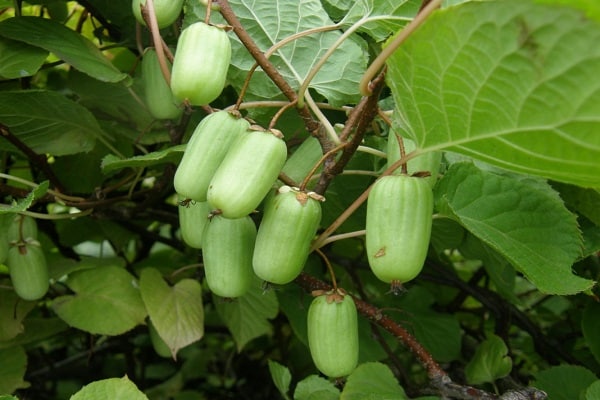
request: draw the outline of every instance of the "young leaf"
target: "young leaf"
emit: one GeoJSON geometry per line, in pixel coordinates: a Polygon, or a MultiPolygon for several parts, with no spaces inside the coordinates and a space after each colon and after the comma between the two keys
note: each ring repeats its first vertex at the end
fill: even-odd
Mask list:
{"type": "Polygon", "coordinates": [[[52,303],[52,307],[59,317],[71,326],[93,334],[112,335],[120,335],[143,323],[147,314],[138,289],[134,286],[135,278],[123,268],[112,266],[108,266],[101,268],[78,271],[70,274],[65,284],[76,294],[57,297],[52,303]]]}
{"type": "Polygon", "coordinates": [[[70,398],[70,400],[103,400],[107,399],[116,400],[148,400],[147,396],[136,387],[136,385],[126,377],[120,378],[112,378],[95,381],[85,386],[70,398]]]}
{"type": "Polygon", "coordinates": [[[288,368],[272,360],[268,360],[268,366],[271,377],[275,385],[281,394],[285,398],[283,399],[289,400],[288,392],[291,381],[291,374],[288,368]]]}
{"type": "Polygon", "coordinates": [[[479,345],[473,357],[466,366],[465,371],[468,383],[475,385],[492,382],[509,374],[512,368],[512,360],[507,356],[508,350],[503,340],[499,337],[495,335],[490,335],[486,340],[479,345]]]}
{"type": "Polygon", "coordinates": [[[585,394],[585,400],[595,400],[600,398],[600,380],[597,380],[586,389],[585,394]]]}
{"type": "Polygon", "coordinates": [[[436,187],[436,205],[440,213],[455,219],[476,236],[511,262],[514,267],[521,272],[541,291],[552,294],[572,294],[589,289],[594,285],[593,281],[572,275],[571,266],[581,251],[581,239],[575,217],[567,210],[558,195],[547,186],[499,175],[481,170],[470,163],[457,163],[452,165],[444,177],[436,187]]]}
{"type": "Polygon", "coordinates": [[[42,197],[47,191],[49,187],[49,181],[42,182],[36,187],[29,192],[27,196],[21,199],[17,202],[9,206],[0,206],[0,214],[11,213],[16,213],[24,211],[28,209],[32,205],[33,201],[42,197]]]}
{"type": "Polygon", "coordinates": [[[248,292],[243,296],[231,301],[227,301],[213,296],[217,311],[233,336],[239,352],[251,340],[265,334],[270,334],[272,330],[272,326],[268,320],[274,318],[278,312],[278,303],[275,294],[272,290],[265,292],[260,287],[260,283],[257,279],[248,292]]]}
{"type": "Polygon", "coordinates": [[[564,7],[541,5],[525,0],[508,0],[499,2],[469,2],[437,12],[397,50],[388,61],[388,78],[406,134],[417,142],[418,151],[451,150],[512,170],[588,187],[600,186],[600,135],[595,134],[600,128],[600,81],[597,72],[600,67],[600,24],[585,18],[581,12],[564,7]]]}
{"type": "Polygon", "coordinates": [[[202,338],[204,334],[204,314],[200,283],[192,279],[183,279],[171,287],[165,282],[160,272],[154,268],[144,268],[141,273],[139,282],[141,295],[151,320],[159,335],[169,347],[174,359],[179,349],[180,349],[202,338]]]}
{"type": "Polygon", "coordinates": [[[398,383],[390,369],[384,364],[376,362],[360,364],[348,378],[340,398],[342,400],[385,399],[390,399],[401,400],[408,399],[403,389],[398,383]]]}
{"type": "Polygon", "coordinates": [[[173,146],[163,150],[152,152],[146,154],[125,159],[121,159],[111,154],[105,156],[102,161],[101,168],[106,173],[129,167],[132,168],[142,168],[158,164],[172,162],[176,163],[180,160],[186,146],[186,144],[173,146]]]}
{"type": "MultiPolygon", "coordinates": [[[[92,114],[85,108],[59,93],[49,91],[34,90],[30,91],[8,91],[0,92],[0,121],[6,125],[15,136],[38,154],[48,153],[57,156],[89,151],[93,148],[96,138],[106,135],[100,127],[92,114]]],[[[5,140],[1,140],[0,145],[1,150],[15,151],[14,147],[5,140]]]]}
{"type": "Polygon", "coordinates": [[[0,22],[0,35],[10,39],[21,41],[31,45],[40,47],[52,53],[77,69],[99,80],[107,82],[121,82],[129,76],[119,71],[101,52],[92,42],[76,32],[53,20],[30,16],[23,16],[16,18],[10,18],[0,22]]]}
{"type": "Polygon", "coordinates": [[[341,396],[339,391],[332,382],[322,377],[315,375],[310,375],[298,383],[294,392],[294,400],[338,400],[341,396]]]}

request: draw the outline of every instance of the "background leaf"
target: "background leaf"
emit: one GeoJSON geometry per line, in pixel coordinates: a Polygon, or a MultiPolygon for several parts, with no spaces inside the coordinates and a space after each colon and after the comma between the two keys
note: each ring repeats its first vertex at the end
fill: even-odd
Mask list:
{"type": "Polygon", "coordinates": [[[388,61],[389,72],[388,80],[398,107],[403,128],[423,151],[448,149],[512,170],[585,186],[600,186],[600,134],[600,81],[597,72],[600,68],[600,25],[584,18],[580,12],[563,7],[540,5],[524,0],[498,2],[470,2],[435,13],[388,61]]]}
{"type": "Polygon", "coordinates": [[[87,385],[70,398],[70,400],[104,400],[108,399],[115,400],[149,400],[126,376],[122,378],[112,378],[95,381],[87,385]]]}
{"type": "Polygon", "coordinates": [[[583,312],[581,324],[582,324],[582,330],[587,346],[597,361],[600,362],[600,304],[591,302],[586,307],[583,312]]]}
{"type": "Polygon", "coordinates": [[[144,268],[140,276],[140,291],[151,320],[159,335],[169,347],[174,359],[179,349],[201,339],[204,334],[204,313],[202,299],[202,291],[200,283],[196,280],[190,279],[183,279],[171,287],[165,282],[160,272],[153,268],[144,268]]]}
{"type": "Polygon", "coordinates": [[[146,154],[125,159],[121,159],[111,154],[109,154],[103,158],[101,167],[102,167],[103,172],[107,173],[112,171],[129,167],[131,168],[146,167],[158,164],[171,162],[176,163],[180,160],[186,145],[181,145],[172,146],[164,150],[157,151],[146,154]]]}
{"type": "Polygon", "coordinates": [[[35,306],[35,302],[24,301],[19,298],[14,291],[0,290],[0,341],[7,341],[22,333],[24,328],[22,324],[23,321],[27,315],[35,306]]]}
{"type": "Polygon", "coordinates": [[[402,29],[416,14],[422,2],[415,0],[361,0],[352,2],[352,6],[346,14],[342,22],[348,26],[364,18],[372,19],[368,23],[361,25],[359,31],[364,32],[375,39],[375,41],[380,42],[402,29]]]}
{"type": "Polygon", "coordinates": [[[19,41],[4,38],[0,38],[0,78],[11,79],[26,77],[35,74],[41,67],[48,55],[48,51],[42,49],[19,41]]]}
{"type": "Polygon", "coordinates": [[[439,212],[458,221],[473,234],[505,257],[535,285],[543,292],[554,294],[573,294],[591,288],[595,282],[572,275],[571,266],[580,253],[582,244],[575,217],[564,206],[558,195],[547,186],[543,188],[532,182],[520,181],[481,170],[470,163],[457,163],[452,165],[444,177],[436,187],[436,205],[439,212]]]}
{"type": "Polygon", "coordinates": [[[269,320],[275,317],[279,311],[277,299],[273,290],[265,291],[260,287],[260,283],[257,279],[247,294],[238,298],[229,301],[213,296],[214,303],[219,314],[231,333],[236,343],[239,352],[250,340],[272,332],[272,327],[269,320]]]}
{"type": "Polygon", "coordinates": [[[0,360],[3,360],[0,364],[0,393],[13,393],[16,389],[29,387],[29,384],[23,380],[26,371],[27,361],[27,356],[23,347],[19,346],[9,348],[0,350],[0,360]]]}
{"type": "MultiPolygon", "coordinates": [[[[31,91],[6,91],[0,92],[0,121],[7,126],[14,135],[38,154],[48,153],[54,155],[64,155],[90,151],[93,147],[97,138],[105,135],[92,114],[85,108],[56,92],[37,90],[31,91]]],[[[5,140],[0,140],[0,150],[16,151],[14,147],[5,140]]]]}
{"type": "Polygon", "coordinates": [[[507,355],[508,350],[503,340],[499,337],[495,335],[491,335],[479,345],[473,357],[465,367],[465,374],[469,383],[475,385],[494,382],[497,379],[507,376],[510,372],[512,368],[512,359],[507,355]]]}
{"type": "Polygon", "coordinates": [[[113,335],[118,335],[128,331],[138,325],[143,323],[147,314],[138,289],[134,285],[136,279],[123,268],[111,266],[101,268],[77,271],[69,275],[66,285],[76,294],[57,297],[52,303],[52,307],[59,317],[71,326],[94,334],[113,335]]]}
{"type": "Polygon", "coordinates": [[[127,79],[128,75],[119,71],[100,51],[96,45],[83,36],[59,23],[52,20],[30,16],[25,16],[16,18],[10,18],[0,22],[0,35],[10,39],[21,41],[45,49],[79,70],[99,80],[109,82],[118,82],[127,79]]]}
{"type": "Polygon", "coordinates": [[[570,400],[579,399],[585,389],[597,380],[596,376],[592,372],[585,368],[579,366],[567,365],[556,366],[539,372],[535,375],[535,380],[531,385],[548,393],[548,399],[557,400],[570,400]]]}

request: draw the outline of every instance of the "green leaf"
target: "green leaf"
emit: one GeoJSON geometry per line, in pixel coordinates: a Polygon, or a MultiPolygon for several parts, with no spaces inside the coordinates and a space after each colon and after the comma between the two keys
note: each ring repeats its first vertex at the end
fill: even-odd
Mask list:
{"type": "Polygon", "coordinates": [[[272,360],[268,360],[268,366],[273,382],[283,397],[287,400],[289,399],[288,393],[291,381],[291,374],[288,368],[272,360]]]}
{"type": "Polygon", "coordinates": [[[593,302],[589,302],[583,312],[581,325],[583,336],[589,349],[597,361],[600,362],[600,310],[600,304],[593,302]]]}
{"type": "MultiPolygon", "coordinates": [[[[85,108],[56,92],[37,90],[30,91],[8,91],[0,92],[0,120],[9,128],[11,133],[38,154],[48,153],[56,156],[89,151],[93,148],[96,139],[105,135],[92,114],[85,108]]],[[[16,151],[14,147],[3,139],[0,143],[0,150],[16,151]]]]}
{"type": "Polygon", "coordinates": [[[461,341],[462,331],[456,318],[452,315],[439,313],[432,310],[431,307],[435,300],[433,295],[426,289],[420,286],[413,286],[400,300],[400,307],[404,312],[402,316],[403,323],[410,327],[412,333],[417,339],[433,356],[437,361],[444,362],[460,359],[461,341]]]}
{"type": "MultiPolygon", "coordinates": [[[[265,51],[283,39],[300,32],[333,24],[321,4],[320,0],[307,0],[300,2],[292,2],[285,0],[262,0],[256,1],[234,0],[229,2],[242,24],[259,47],[265,51]]],[[[334,105],[356,103],[359,98],[358,83],[365,69],[367,57],[362,45],[356,40],[349,39],[344,41],[323,66],[311,82],[310,87],[326,98],[334,105]]],[[[339,30],[315,33],[297,39],[281,48],[269,58],[279,72],[294,89],[298,89],[308,72],[341,35],[339,30]]],[[[255,61],[237,38],[232,34],[232,66],[230,76],[233,86],[239,91],[255,61]]],[[[253,75],[248,94],[250,98],[263,98],[267,99],[281,97],[281,92],[259,68],[253,75]]],[[[196,18],[204,19],[204,10],[196,18]]]]}
{"type": "Polygon", "coordinates": [[[362,20],[367,23],[362,23],[359,31],[366,33],[375,39],[375,41],[380,42],[387,38],[393,33],[398,31],[406,25],[416,14],[419,9],[421,2],[413,0],[361,0],[352,2],[352,6],[342,21],[345,26],[348,26],[362,20]]]}
{"type": "Polygon", "coordinates": [[[111,154],[104,157],[101,166],[102,170],[106,173],[116,170],[130,167],[131,168],[141,168],[163,163],[176,163],[180,160],[187,144],[183,144],[170,147],[164,150],[157,151],[146,154],[125,159],[121,159],[111,154]]]}
{"type": "Polygon", "coordinates": [[[0,400],[20,400],[17,397],[6,395],[0,395],[0,400]]]}
{"type": "Polygon", "coordinates": [[[571,185],[557,183],[553,183],[552,186],[559,192],[561,197],[568,206],[587,218],[595,224],[600,226],[600,193],[598,189],[584,188],[571,185]]]}
{"type": "Polygon", "coordinates": [[[182,279],[172,287],[167,284],[158,270],[153,268],[146,268],[141,271],[139,284],[141,294],[151,320],[159,335],[170,349],[174,359],[180,349],[202,338],[204,334],[204,312],[202,300],[202,289],[200,284],[197,280],[189,279],[182,279]]]}
{"type": "Polygon", "coordinates": [[[0,364],[0,393],[12,393],[17,389],[29,387],[29,384],[23,380],[26,371],[27,363],[27,356],[23,347],[18,346],[0,350],[0,360],[3,360],[0,364]]]}
{"type": "Polygon", "coordinates": [[[390,369],[386,365],[376,362],[360,364],[352,374],[348,377],[340,398],[342,400],[399,400],[408,399],[404,391],[397,381],[390,369]]]}
{"type": "Polygon", "coordinates": [[[600,399],[600,380],[597,380],[586,389],[585,394],[585,400],[595,400],[600,399]]]}
{"type": "Polygon", "coordinates": [[[31,76],[37,72],[40,68],[48,55],[48,52],[38,47],[32,46],[22,42],[3,38],[0,38],[0,78],[7,79],[13,79],[31,76]]]}
{"type": "Polygon", "coordinates": [[[66,284],[76,294],[57,297],[52,303],[52,307],[59,317],[72,327],[94,334],[113,335],[120,335],[143,323],[147,313],[136,285],[135,278],[124,269],[116,266],[108,266],[101,268],[77,271],[68,276],[66,284]]]}
{"type": "Polygon", "coordinates": [[[406,135],[416,141],[419,152],[445,149],[458,152],[513,171],[541,176],[586,187],[600,187],[600,134],[600,81],[597,72],[600,68],[600,25],[584,18],[581,12],[564,7],[541,5],[523,0],[508,0],[489,2],[470,2],[436,12],[388,60],[388,78],[406,135]]]}
{"type": "Polygon", "coordinates": [[[581,278],[572,274],[571,267],[581,252],[581,238],[574,215],[569,212],[555,192],[547,186],[531,180],[520,180],[480,170],[471,163],[457,163],[452,165],[444,177],[436,187],[436,205],[440,213],[455,219],[476,236],[511,262],[514,267],[525,275],[540,291],[551,294],[574,294],[588,289],[595,285],[593,281],[581,278]]]}
{"type": "Polygon", "coordinates": [[[294,395],[294,400],[338,400],[340,397],[340,391],[334,384],[334,383],[322,377],[315,375],[311,375],[297,383],[294,395]]]}
{"type": "Polygon", "coordinates": [[[562,5],[567,6],[581,10],[585,13],[587,17],[596,21],[600,22],[600,3],[595,0],[536,0],[537,3],[545,4],[562,5]]]}
{"type": "Polygon", "coordinates": [[[258,278],[250,289],[248,293],[241,297],[228,301],[213,296],[217,311],[233,336],[239,352],[251,340],[258,337],[272,332],[272,327],[269,320],[275,317],[279,311],[277,299],[275,294],[272,290],[264,292],[260,285],[258,278]]]}
{"type": "Polygon", "coordinates": [[[77,69],[99,80],[109,82],[119,82],[127,79],[128,75],[119,71],[100,51],[94,44],[83,36],[59,23],[48,19],[30,16],[10,18],[0,22],[0,36],[27,43],[33,46],[40,47],[52,53],[77,69]]]}
{"type": "Polygon", "coordinates": [[[590,371],[583,367],[571,365],[556,366],[539,372],[535,375],[535,382],[531,385],[546,392],[549,399],[556,400],[570,400],[579,399],[583,392],[593,383],[597,380],[596,376],[590,371]]]}
{"type": "Polygon", "coordinates": [[[104,400],[108,399],[115,400],[148,400],[147,396],[136,387],[137,386],[126,377],[120,378],[112,378],[95,381],[85,386],[70,398],[70,400],[104,400]]]}
{"type": "Polygon", "coordinates": [[[0,342],[9,340],[23,332],[23,321],[27,315],[35,306],[36,302],[23,301],[18,297],[14,291],[0,290],[0,342]]]}
{"type": "Polygon", "coordinates": [[[512,368],[512,361],[508,355],[508,350],[503,340],[499,337],[495,335],[491,335],[479,345],[473,357],[465,367],[465,372],[467,380],[470,384],[476,385],[484,383],[491,383],[500,378],[507,376],[510,372],[512,368]]]}
{"type": "Polygon", "coordinates": [[[28,194],[25,198],[19,199],[19,201],[9,206],[0,205],[0,214],[9,213],[16,213],[24,211],[28,209],[32,205],[33,201],[42,197],[47,191],[49,187],[49,181],[45,181],[41,183],[30,192],[28,194]]]}

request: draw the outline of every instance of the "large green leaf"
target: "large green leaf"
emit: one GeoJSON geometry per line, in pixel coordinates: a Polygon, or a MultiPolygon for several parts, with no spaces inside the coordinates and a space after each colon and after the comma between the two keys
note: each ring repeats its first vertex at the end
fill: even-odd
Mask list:
{"type": "Polygon", "coordinates": [[[99,80],[107,82],[117,82],[125,80],[128,75],[119,71],[101,52],[96,45],[83,36],[59,23],[52,20],[29,16],[10,18],[0,22],[0,36],[19,41],[45,49],[79,70],[99,80]]]}
{"type": "Polygon", "coordinates": [[[140,288],[141,294],[151,320],[159,335],[168,346],[174,359],[179,349],[203,338],[204,332],[204,312],[202,300],[202,289],[200,284],[197,280],[189,279],[183,279],[171,287],[166,283],[158,270],[153,268],[144,268],[140,275],[140,288]]]}
{"type": "Polygon", "coordinates": [[[581,252],[582,241],[575,217],[566,208],[556,193],[548,186],[533,180],[521,180],[481,170],[471,163],[454,163],[436,187],[436,205],[439,212],[456,220],[472,233],[511,262],[514,267],[521,272],[541,291],[551,294],[572,294],[589,289],[594,285],[593,281],[581,278],[572,274],[571,267],[581,252]]]}
{"type": "Polygon", "coordinates": [[[0,38],[0,78],[11,79],[26,77],[35,74],[39,69],[48,55],[48,52],[38,47],[32,46],[22,42],[4,38],[0,38]]]}
{"type": "Polygon", "coordinates": [[[93,334],[114,335],[119,335],[128,331],[136,326],[143,323],[147,313],[136,285],[135,278],[124,269],[116,266],[107,266],[107,267],[78,271],[71,274],[66,282],[67,286],[76,294],[57,297],[52,303],[52,307],[59,317],[71,326],[93,334]]]}
{"type": "MultiPolygon", "coordinates": [[[[334,25],[318,0],[308,0],[300,2],[281,0],[233,0],[229,2],[244,27],[259,47],[264,51],[283,39],[302,31],[329,25],[334,25]]],[[[358,98],[358,83],[366,65],[367,56],[364,49],[354,40],[346,40],[323,66],[311,83],[310,87],[336,105],[356,102],[358,98]]],[[[341,35],[341,31],[335,31],[316,33],[297,39],[281,48],[270,58],[277,69],[293,88],[298,89],[308,72],[341,35]]],[[[232,47],[232,68],[230,72],[233,86],[238,90],[245,81],[247,73],[255,62],[237,38],[233,36],[232,47]]],[[[250,98],[273,98],[281,96],[281,92],[260,69],[254,73],[249,89],[250,98]]],[[[205,19],[201,6],[199,18],[205,19]]]]}
{"type": "Polygon", "coordinates": [[[251,340],[258,337],[272,332],[272,326],[269,320],[275,317],[279,311],[277,299],[273,291],[265,291],[260,287],[260,283],[257,279],[247,294],[241,297],[231,300],[225,300],[220,298],[214,297],[214,301],[218,312],[231,333],[236,343],[238,351],[241,351],[244,346],[251,340]]]}
{"type": "Polygon", "coordinates": [[[597,72],[600,68],[600,26],[597,22],[586,19],[581,12],[561,6],[540,5],[527,0],[507,0],[488,2],[471,2],[436,12],[388,61],[389,81],[406,134],[417,142],[419,151],[447,149],[465,154],[505,168],[584,186],[600,186],[600,77],[597,72]]]}
{"type": "MultiPolygon", "coordinates": [[[[0,92],[0,121],[7,126],[16,137],[33,150],[39,154],[65,155],[88,151],[92,149],[97,138],[105,135],[92,114],[85,108],[56,92],[37,90],[31,91],[10,91],[0,92]]],[[[0,140],[0,150],[16,150],[7,140],[0,140]]]]}

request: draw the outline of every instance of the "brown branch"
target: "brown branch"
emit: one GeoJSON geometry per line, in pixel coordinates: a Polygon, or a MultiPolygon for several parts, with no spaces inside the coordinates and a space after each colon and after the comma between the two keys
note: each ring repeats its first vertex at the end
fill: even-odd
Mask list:
{"type": "MultiPolygon", "coordinates": [[[[350,133],[354,130],[353,134],[348,145],[343,148],[341,158],[335,163],[326,164],[323,172],[314,190],[316,193],[323,194],[334,177],[341,173],[352,157],[362,141],[367,130],[378,113],[378,103],[379,95],[385,84],[385,70],[372,81],[373,94],[369,96],[364,96],[356,107],[352,110],[340,135],[340,139],[344,140],[350,137],[350,133]]],[[[333,160],[333,155],[329,160],[333,160]]]]}
{"type": "Polygon", "coordinates": [[[65,193],[65,188],[54,173],[47,161],[46,156],[38,154],[13,134],[8,126],[0,122],[0,135],[12,144],[19,150],[26,155],[30,162],[37,168],[41,170],[54,188],[59,191],[65,193]]]}

